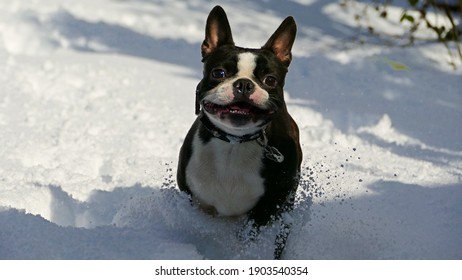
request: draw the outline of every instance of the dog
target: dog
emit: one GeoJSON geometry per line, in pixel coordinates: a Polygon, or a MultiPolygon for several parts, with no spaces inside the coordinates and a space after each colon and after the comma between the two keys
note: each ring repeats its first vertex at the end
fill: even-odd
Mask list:
{"type": "Polygon", "coordinates": [[[242,230],[239,236],[247,240],[255,238],[262,227],[280,220],[282,226],[275,240],[274,259],[281,259],[290,229],[290,223],[284,222],[281,215],[293,208],[295,195],[298,185],[302,155],[299,139],[298,126],[289,114],[286,107],[283,90],[286,74],[292,58],[291,50],[296,36],[296,22],[290,16],[285,19],[263,47],[256,49],[235,46],[226,13],[220,6],[215,6],[207,18],[205,39],[201,46],[203,69],[203,78],[197,86],[195,110],[198,116],[186,136],[180,151],[177,173],[177,182],[180,190],[189,194],[193,202],[210,213],[222,216],[236,216],[247,215],[247,229],[250,224],[251,230],[242,230]]]}

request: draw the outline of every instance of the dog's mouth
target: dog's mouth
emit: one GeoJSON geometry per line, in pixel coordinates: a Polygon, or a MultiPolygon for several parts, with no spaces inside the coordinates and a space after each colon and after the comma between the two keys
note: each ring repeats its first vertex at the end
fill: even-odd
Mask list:
{"type": "Polygon", "coordinates": [[[236,102],[225,105],[221,105],[213,103],[214,102],[204,101],[203,106],[204,110],[211,114],[216,115],[221,119],[226,117],[247,119],[258,120],[256,119],[268,117],[275,113],[275,111],[271,109],[263,109],[244,101],[236,102]]]}

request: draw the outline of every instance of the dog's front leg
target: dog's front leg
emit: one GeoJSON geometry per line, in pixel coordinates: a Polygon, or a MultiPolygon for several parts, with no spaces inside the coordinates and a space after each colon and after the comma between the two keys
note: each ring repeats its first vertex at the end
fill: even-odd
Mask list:
{"type": "Polygon", "coordinates": [[[239,231],[237,236],[239,240],[240,241],[244,243],[255,241],[255,240],[260,232],[260,226],[256,224],[254,220],[250,219],[249,218],[245,224],[239,231]]]}
{"type": "Polygon", "coordinates": [[[278,260],[282,258],[282,255],[284,251],[288,237],[290,233],[291,227],[291,223],[284,222],[281,218],[281,227],[275,241],[275,248],[274,253],[273,255],[274,259],[278,260]]]}
{"type": "Polygon", "coordinates": [[[290,219],[285,219],[283,214],[289,212],[293,209],[294,199],[294,195],[289,195],[287,200],[280,207],[281,203],[279,200],[279,204],[274,201],[267,201],[271,197],[263,198],[257,206],[248,214],[248,221],[240,231],[238,234],[238,238],[243,242],[250,242],[255,240],[263,228],[270,224],[279,226],[274,245],[274,250],[273,255],[274,259],[281,259],[288,237],[290,233],[291,223],[290,219]],[[274,205],[274,208],[268,208],[268,205],[274,205]]]}
{"type": "MultiPolygon", "coordinates": [[[[282,257],[287,240],[290,233],[291,223],[283,220],[280,216],[275,222],[280,221],[280,227],[277,234],[275,239],[274,246],[273,258],[278,260],[282,258],[282,257]]],[[[261,225],[256,224],[254,220],[249,220],[242,228],[238,233],[238,238],[241,242],[246,243],[255,241],[255,240],[264,226],[259,226],[261,225]]]]}

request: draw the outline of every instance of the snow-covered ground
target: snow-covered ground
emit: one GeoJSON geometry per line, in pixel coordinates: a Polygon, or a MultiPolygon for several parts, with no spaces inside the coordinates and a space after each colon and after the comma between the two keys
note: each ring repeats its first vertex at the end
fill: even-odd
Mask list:
{"type": "MultiPolygon", "coordinates": [[[[0,2],[0,259],[265,259],[271,257],[271,228],[254,244],[240,244],[235,234],[242,221],[213,218],[192,207],[186,196],[178,191],[175,180],[177,158],[180,145],[194,118],[194,89],[201,76],[199,47],[203,37],[206,16],[215,3],[208,1],[131,0],[29,1],[13,0],[0,2]]],[[[361,45],[352,39],[365,34],[357,28],[353,11],[332,1],[300,0],[284,1],[270,0],[248,1],[237,0],[224,2],[237,45],[259,48],[287,15],[294,15],[299,30],[286,86],[289,111],[299,124],[304,155],[303,176],[294,217],[295,228],[288,242],[285,259],[462,259],[462,65],[455,71],[448,63],[448,52],[441,43],[423,43],[411,48],[387,47],[370,40],[361,45]]],[[[370,15],[377,28],[395,33],[404,32],[399,25],[370,15]]]]}

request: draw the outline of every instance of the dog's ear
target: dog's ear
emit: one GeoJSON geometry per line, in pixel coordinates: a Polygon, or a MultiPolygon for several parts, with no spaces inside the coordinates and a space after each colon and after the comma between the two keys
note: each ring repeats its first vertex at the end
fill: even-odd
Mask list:
{"type": "Polygon", "coordinates": [[[204,59],[216,50],[219,46],[226,45],[234,45],[230,26],[225,12],[221,6],[215,6],[211,11],[207,19],[205,37],[205,39],[202,44],[201,49],[203,59],[204,59]]]}
{"type": "Polygon", "coordinates": [[[274,33],[262,48],[272,51],[281,62],[288,68],[292,58],[291,50],[296,36],[297,27],[295,21],[293,17],[290,16],[285,19],[274,33]]]}

